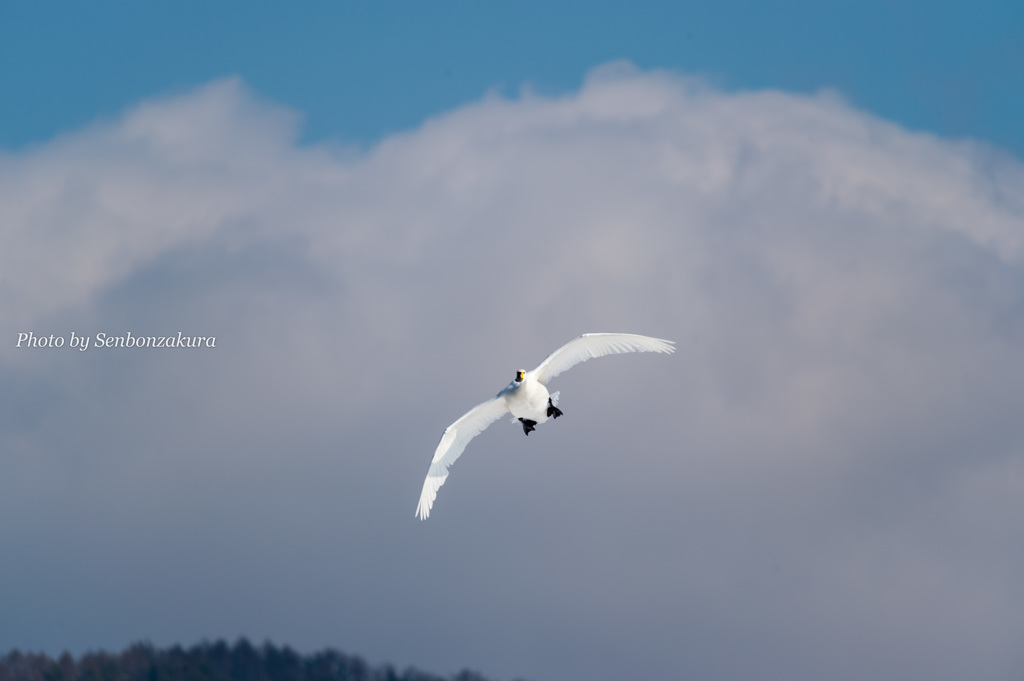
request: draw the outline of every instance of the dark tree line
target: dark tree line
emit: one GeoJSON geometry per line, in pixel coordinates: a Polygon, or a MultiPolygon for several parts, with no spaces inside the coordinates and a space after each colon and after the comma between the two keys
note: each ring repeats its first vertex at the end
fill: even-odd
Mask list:
{"type": "Polygon", "coordinates": [[[27,653],[14,650],[0,657],[0,681],[489,681],[475,672],[463,671],[453,677],[444,677],[422,672],[412,667],[400,673],[389,665],[372,667],[361,658],[330,649],[303,656],[286,646],[279,648],[268,642],[257,648],[244,638],[231,645],[221,641],[201,643],[190,648],[177,646],[159,649],[147,643],[136,643],[119,653],[89,652],[76,659],[66,652],[54,659],[45,654],[27,653]]]}

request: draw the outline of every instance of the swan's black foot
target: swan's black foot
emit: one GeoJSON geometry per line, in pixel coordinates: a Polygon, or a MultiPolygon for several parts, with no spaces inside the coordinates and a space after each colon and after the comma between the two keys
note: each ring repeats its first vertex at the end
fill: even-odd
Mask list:
{"type": "Polygon", "coordinates": [[[556,419],[564,414],[563,412],[554,406],[550,398],[549,397],[547,411],[546,413],[548,417],[552,417],[556,419]]]}
{"type": "Polygon", "coordinates": [[[537,422],[532,420],[520,418],[518,420],[522,423],[524,432],[524,434],[528,436],[530,432],[534,431],[537,422]]]}

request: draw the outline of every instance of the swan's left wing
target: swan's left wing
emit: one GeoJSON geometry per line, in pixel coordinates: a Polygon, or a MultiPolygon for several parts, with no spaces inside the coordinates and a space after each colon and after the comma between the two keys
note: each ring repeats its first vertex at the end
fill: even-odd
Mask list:
{"type": "Polygon", "coordinates": [[[674,342],[635,334],[613,333],[592,333],[583,335],[571,341],[549,355],[533,372],[539,383],[546,384],[556,376],[577,364],[592,358],[613,354],[637,352],[648,352],[671,353],[675,351],[674,342]]]}
{"type": "Polygon", "coordinates": [[[446,429],[437,447],[426,477],[416,511],[416,516],[423,520],[428,517],[439,488],[443,485],[448,474],[448,468],[455,462],[465,449],[468,442],[509,411],[504,396],[498,396],[473,408],[446,429]]]}

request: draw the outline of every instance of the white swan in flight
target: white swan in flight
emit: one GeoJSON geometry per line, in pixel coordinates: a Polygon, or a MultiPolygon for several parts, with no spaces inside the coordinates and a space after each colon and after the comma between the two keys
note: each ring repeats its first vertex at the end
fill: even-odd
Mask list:
{"type": "Polygon", "coordinates": [[[420,519],[427,519],[439,489],[446,480],[449,468],[458,458],[472,439],[505,414],[509,412],[521,422],[526,436],[539,424],[563,414],[557,407],[558,393],[549,394],[546,386],[551,379],[577,364],[592,358],[613,354],[636,352],[674,353],[674,342],[635,334],[611,333],[593,333],[582,335],[553,352],[533,371],[517,371],[515,379],[495,397],[473,408],[446,429],[436,449],[423,486],[416,512],[420,519]]]}

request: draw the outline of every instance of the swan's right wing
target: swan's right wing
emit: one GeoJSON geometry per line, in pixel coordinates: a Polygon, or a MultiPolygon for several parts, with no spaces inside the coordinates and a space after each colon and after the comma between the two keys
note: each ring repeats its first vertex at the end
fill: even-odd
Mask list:
{"type": "Polygon", "coordinates": [[[416,511],[416,516],[423,520],[428,517],[439,488],[443,485],[448,474],[448,468],[455,462],[465,449],[468,442],[509,411],[504,396],[498,396],[473,408],[446,429],[437,447],[426,477],[416,511]]]}

